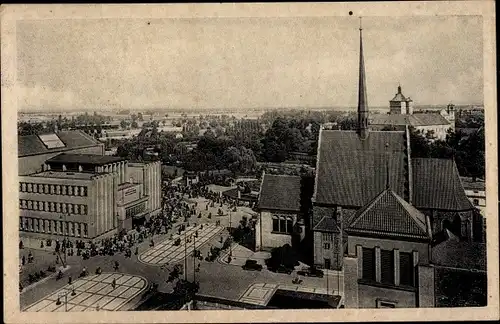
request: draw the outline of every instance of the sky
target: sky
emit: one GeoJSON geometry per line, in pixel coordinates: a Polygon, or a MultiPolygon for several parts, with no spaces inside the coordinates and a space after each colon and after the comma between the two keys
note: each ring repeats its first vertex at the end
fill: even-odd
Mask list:
{"type": "MultiPolygon", "coordinates": [[[[17,24],[17,66],[18,106],[21,111],[34,109],[50,111],[64,109],[73,110],[173,108],[224,109],[299,107],[353,107],[357,104],[359,53],[359,19],[355,17],[299,17],[287,18],[121,19],[81,19],[21,21],[17,24]]],[[[479,104],[483,102],[483,34],[481,16],[429,16],[425,17],[363,17],[363,41],[369,106],[388,106],[388,101],[395,95],[399,82],[405,96],[410,96],[416,105],[479,104]]]]}

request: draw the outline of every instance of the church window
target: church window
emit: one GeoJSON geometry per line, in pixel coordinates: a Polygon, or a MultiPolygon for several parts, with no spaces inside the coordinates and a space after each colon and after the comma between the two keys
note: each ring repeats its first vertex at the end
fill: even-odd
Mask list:
{"type": "Polygon", "coordinates": [[[375,250],[372,248],[363,248],[362,251],[362,278],[365,280],[371,281],[375,281],[375,250]]]}
{"type": "Polygon", "coordinates": [[[474,206],[479,206],[479,199],[473,199],[473,202],[474,206]]]}
{"type": "Polygon", "coordinates": [[[279,221],[278,216],[273,216],[273,232],[279,232],[279,221]]]}
{"type": "Polygon", "coordinates": [[[387,284],[394,284],[394,253],[393,251],[385,250],[381,250],[381,282],[387,284]]]}
{"type": "Polygon", "coordinates": [[[331,244],[329,243],[325,243],[324,242],[323,247],[325,250],[329,250],[331,246],[331,244]]]}
{"type": "Polygon", "coordinates": [[[400,255],[400,284],[404,286],[414,286],[414,282],[415,270],[413,265],[412,254],[410,253],[401,252],[400,255]]]}
{"type": "Polygon", "coordinates": [[[280,232],[286,233],[287,232],[286,229],[286,218],[284,216],[280,216],[279,220],[280,222],[280,232]]]}
{"type": "Polygon", "coordinates": [[[273,228],[273,232],[288,234],[292,233],[293,227],[293,217],[282,215],[274,215],[272,216],[273,228]]]}

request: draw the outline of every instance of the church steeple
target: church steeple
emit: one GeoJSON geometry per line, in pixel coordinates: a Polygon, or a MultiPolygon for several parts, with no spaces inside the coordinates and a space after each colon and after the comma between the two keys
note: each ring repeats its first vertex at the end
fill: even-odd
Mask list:
{"type": "Polygon", "coordinates": [[[360,29],[359,27],[360,35],[360,46],[359,69],[359,73],[358,96],[358,131],[360,138],[365,139],[368,135],[368,106],[367,99],[366,82],[364,61],[363,50],[362,36],[362,32],[361,17],[360,18],[360,29]]]}

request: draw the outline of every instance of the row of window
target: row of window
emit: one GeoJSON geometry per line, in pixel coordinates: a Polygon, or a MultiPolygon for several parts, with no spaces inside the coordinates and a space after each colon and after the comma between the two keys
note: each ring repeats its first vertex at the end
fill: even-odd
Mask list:
{"type": "Polygon", "coordinates": [[[82,237],[88,237],[88,225],[84,223],[72,222],[68,221],[50,220],[34,218],[22,217],[20,219],[20,231],[41,233],[56,234],[67,236],[82,237]]]}
{"type": "Polygon", "coordinates": [[[279,215],[273,215],[272,219],[273,221],[273,232],[281,233],[286,234],[291,234],[293,229],[293,217],[289,216],[279,215]]]}
{"type": "Polygon", "coordinates": [[[88,191],[86,186],[65,185],[49,184],[41,184],[20,182],[20,189],[19,187],[20,192],[36,193],[45,194],[63,195],[74,196],[88,196],[88,191]]]}
{"type": "Polygon", "coordinates": [[[20,199],[19,206],[20,209],[40,211],[51,212],[74,214],[83,215],[87,215],[88,211],[87,206],[82,204],[62,203],[56,202],[40,201],[28,200],[20,199]]]}
{"type": "MultiPolygon", "coordinates": [[[[409,286],[413,287],[415,284],[415,269],[413,263],[413,258],[412,253],[403,252],[399,252],[399,284],[405,286],[409,286]]],[[[381,264],[380,282],[384,284],[395,285],[395,253],[391,250],[380,250],[380,266],[381,264]]],[[[376,260],[375,249],[371,248],[362,248],[362,279],[369,281],[376,281],[376,260]]]]}
{"type": "Polygon", "coordinates": [[[325,250],[329,250],[331,247],[333,240],[333,233],[322,233],[322,237],[323,247],[325,250]]]}
{"type": "Polygon", "coordinates": [[[126,218],[132,217],[145,211],[146,209],[145,203],[141,203],[134,206],[130,207],[126,209],[126,218]]]}

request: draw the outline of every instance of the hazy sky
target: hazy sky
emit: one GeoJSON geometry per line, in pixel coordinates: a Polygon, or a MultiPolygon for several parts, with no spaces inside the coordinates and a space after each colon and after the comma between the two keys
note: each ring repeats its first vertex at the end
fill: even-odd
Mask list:
{"type": "MultiPolygon", "coordinates": [[[[61,20],[24,21],[17,24],[17,48],[18,80],[20,89],[19,108],[74,109],[174,107],[197,108],[310,107],[356,106],[359,45],[358,17],[315,17],[311,18],[257,18],[163,19],[159,20],[133,19],[61,20]]],[[[468,16],[438,17],[415,17],[363,18],[364,49],[369,106],[387,106],[400,81],[406,96],[411,96],[415,104],[483,103],[483,47],[481,18],[468,16]]]]}

